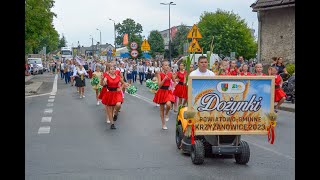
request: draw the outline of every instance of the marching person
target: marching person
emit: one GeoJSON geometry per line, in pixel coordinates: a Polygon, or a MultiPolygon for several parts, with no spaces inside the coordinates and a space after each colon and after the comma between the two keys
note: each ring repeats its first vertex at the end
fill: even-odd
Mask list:
{"type": "Polygon", "coordinates": [[[138,67],[137,66],[139,77],[140,83],[142,86],[144,78],[145,74],[145,67],[142,63],[142,61],[140,61],[138,67]]]}
{"type": "Polygon", "coordinates": [[[96,96],[97,104],[98,105],[100,104],[99,97],[98,87],[99,87],[102,76],[102,72],[100,72],[100,68],[98,65],[95,70],[95,72],[93,72],[92,77],[92,78],[97,77],[99,79],[99,83],[96,85],[95,85],[92,87],[95,92],[96,92],[96,96]]]}
{"type": "Polygon", "coordinates": [[[263,68],[261,63],[257,63],[255,66],[255,72],[257,72],[251,75],[255,76],[266,76],[266,74],[262,73],[263,68]]]}
{"type": "Polygon", "coordinates": [[[283,82],[282,78],[278,73],[277,75],[278,71],[275,66],[270,68],[271,72],[271,75],[274,76],[275,76],[275,85],[274,98],[274,102],[277,102],[277,105],[275,105],[274,110],[277,114],[279,107],[280,109],[281,104],[285,101],[286,97],[286,93],[283,91],[282,86],[283,82]]]}
{"type": "MultiPolygon", "coordinates": [[[[187,102],[187,91],[186,80],[187,72],[186,72],[184,63],[181,62],[179,66],[179,70],[176,74],[178,80],[179,79],[178,83],[175,87],[173,94],[179,98],[178,106],[182,105],[185,106],[187,102]],[[183,99],[183,104],[182,102],[183,99]]],[[[174,111],[177,112],[176,108],[174,111]]]]}
{"type": "Polygon", "coordinates": [[[249,68],[247,64],[243,64],[241,67],[242,72],[241,70],[240,75],[241,76],[250,76],[251,74],[252,73],[248,72],[248,68],[249,68]]]}
{"type": "Polygon", "coordinates": [[[174,104],[175,100],[171,90],[169,90],[170,82],[172,79],[174,82],[174,76],[170,71],[170,69],[169,62],[166,60],[162,62],[162,72],[159,72],[158,77],[158,86],[159,88],[154,97],[153,102],[160,104],[160,116],[162,123],[162,128],[163,130],[167,130],[168,129],[165,123],[165,122],[169,120],[168,114],[171,107],[173,102],[174,104]],[[166,105],[166,110],[164,113],[164,108],[166,105]]]}
{"type": "Polygon", "coordinates": [[[115,73],[116,69],[115,70],[115,66],[111,66],[109,72],[110,73],[106,75],[103,80],[103,84],[107,86],[108,91],[106,91],[102,98],[102,103],[106,106],[107,110],[108,118],[111,122],[111,124],[110,128],[112,129],[116,129],[116,128],[113,122],[117,120],[118,111],[121,107],[122,102],[123,104],[123,99],[121,91],[121,87],[119,86],[119,82],[121,82],[123,87],[127,87],[130,85],[129,84],[124,82],[120,76],[115,73]]]}
{"type": "Polygon", "coordinates": [[[76,83],[75,86],[79,88],[79,90],[80,98],[84,98],[85,97],[84,95],[85,79],[85,75],[88,75],[85,69],[84,69],[83,65],[80,64],[77,68],[76,66],[76,70],[75,70],[73,75],[75,78],[76,83]]]}

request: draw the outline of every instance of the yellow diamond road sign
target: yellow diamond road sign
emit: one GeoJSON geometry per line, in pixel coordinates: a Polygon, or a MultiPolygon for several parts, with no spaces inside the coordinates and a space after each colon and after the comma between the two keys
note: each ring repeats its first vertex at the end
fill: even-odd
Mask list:
{"type": "Polygon", "coordinates": [[[141,47],[141,51],[150,51],[150,46],[147,40],[145,38],[144,41],[142,43],[141,47]]]}
{"type": "Polygon", "coordinates": [[[188,33],[187,38],[194,38],[198,39],[202,38],[202,35],[201,35],[199,30],[197,26],[196,25],[195,23],[188,33]]]}
{"type": "Polygon", "coordinates": [[[190,44],[188,48],[188,52],[202,52],[202,50],[197,40],[195,39],[193,39],[193,40],[190,44]]]}

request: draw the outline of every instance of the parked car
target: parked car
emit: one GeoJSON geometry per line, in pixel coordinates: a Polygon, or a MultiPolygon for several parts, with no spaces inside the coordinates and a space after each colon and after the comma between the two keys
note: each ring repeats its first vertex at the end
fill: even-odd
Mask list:
{"type": "MultiPolygon", "coordinates": [[[[36,67],[32,67],[33,68],[37,68],[37,72],[41,74],[43,74],[44,70],[43,64],[42,63],[42,59],[40,58],[28,58],[28,64],[32,64],[30,65],[34,66],[36,63],[36,67]]],[[[33,71],[32,69],[31,71],[33,71]]]]}

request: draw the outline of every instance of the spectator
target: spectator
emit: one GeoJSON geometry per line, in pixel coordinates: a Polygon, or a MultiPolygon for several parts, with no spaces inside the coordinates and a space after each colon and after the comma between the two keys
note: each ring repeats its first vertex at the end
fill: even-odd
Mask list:
{"type": "Polygon", "coordinates": [[[246,63],[244,60],[243,56],[239,56],[238,59],[237,64],[237,68],[240,68],[243,64],[247,64],[246,63]]]}

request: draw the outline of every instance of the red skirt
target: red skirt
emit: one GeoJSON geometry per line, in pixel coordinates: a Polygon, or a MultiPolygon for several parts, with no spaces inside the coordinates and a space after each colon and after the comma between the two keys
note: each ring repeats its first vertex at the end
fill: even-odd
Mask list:
{"type": "Polygon", "coordinates": [[[98,99],[102,99],[105,93],[108,91],[106,87],[103,87],[100,92],[99,97],[98,95],[98,99]]]}
{"type": "Polygon", "coordinates": [[[184,85],[177,84],[175,87],[173,94],[173,95],[178,97],[180,98],[187,99],[187,87],[188,86],[184,85]]]}
{"type": "Polygon", "coordinates": [[[286,95],[284,91],[283,92],[282,88],[277,88],[276,90],[275,88],[274,100],[275,102],[279,102],[283,97],[286,97],[286,95]]]}
{"type": "Polygon", "coordinates": [[[106,91],[104,94],[103,99],[102,97],[102,102],[103,104],[109,106],[113,106],[117,104],[115,103],[121,102],[122,104],[123,100],[123,96],[121,91],[106,91]]]}
{"type": "Polygon", "coordinates": [[[175,99],[171,90],[159,89],[158,90],[155,95],[153,101],[154,102],[158,104],[162,104],[167,102],[170,101],[174,103],[175,101],[175,99]]]}

